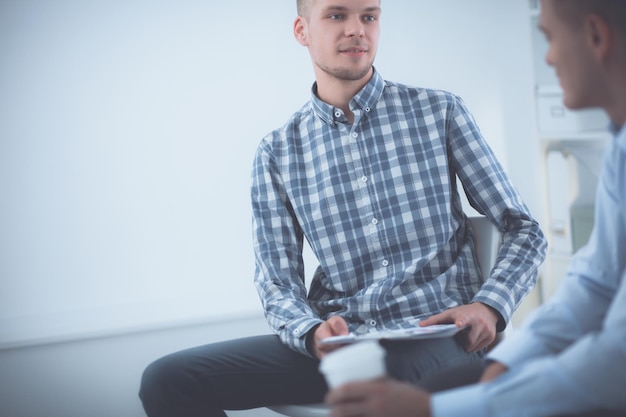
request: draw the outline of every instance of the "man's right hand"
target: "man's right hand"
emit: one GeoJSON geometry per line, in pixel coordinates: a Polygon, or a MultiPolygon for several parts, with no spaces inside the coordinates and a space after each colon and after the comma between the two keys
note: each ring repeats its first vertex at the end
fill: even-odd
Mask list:
{"type": "Polygon", "coordinates": [[[321,359],[330,352],[339,348],[344,345],[338,344],[321,344],[320,341],[325,338],[333,336],[348,335],[349,333],[349,329],[345,320],[339,316],[333,316],[313,329],[312,328],[313,334],[307,335],[307,349],[319,359],[321,359]]]}

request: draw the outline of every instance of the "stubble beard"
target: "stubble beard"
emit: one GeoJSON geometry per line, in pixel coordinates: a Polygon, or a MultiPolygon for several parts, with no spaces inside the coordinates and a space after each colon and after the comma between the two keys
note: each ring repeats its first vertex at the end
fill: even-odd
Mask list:
{"type": "Polygon", "coordinates": [[[320,69],[329,75],[337,79],[344,81],[357,81],[362,79],[367,76],[372,68],[373,63],[372,63],[362,68],[356,69],[341,67],[336,67],[320,66],[320,69]]]}

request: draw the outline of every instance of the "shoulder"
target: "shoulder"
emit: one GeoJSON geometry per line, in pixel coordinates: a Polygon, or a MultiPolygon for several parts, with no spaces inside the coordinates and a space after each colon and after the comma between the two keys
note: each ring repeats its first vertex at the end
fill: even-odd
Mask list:
{"type": "Polygon", "coordinates": [[[288,118],[283,125],[265,135],[260,142],[258,152],[263,153],[279,154],[285,152],[299,142],[301,137],[308,131],[313,117],[312,103],[308,101],[288,118]]]}
{"type": "Polygon", "coordinates": [[[439,89],[419,87],[390,81],[385,81],[384,100],[387,106],[392,106],[403,112],[414,114],[423,117],[433,116],[438,120],[449,120],[454,118],[459,115],[466,116],[469,112],[460,96],[449,91],[439,89]]]}
{"type": "Polygon", "coordinates": [[[466,108],[462,98],[456,94],[446,90],[420,87],[391,81],[385,81],[384,97],[386,102],[399,104],[403,106],[412,106],[417,109],[428,110],[435,113],[450,113],[457,111],[465,112],[466,108]]]}
{"type": "Polygon", "coordinates": [[[300,131],[304,130],[311,120],[313,116],[313,110],[310,101],[305,104],[288,118],[283,125],[269,132],[262,140],[262,142],[271,143],[292,137],[299,134],[300,131]]]}
{"type": "Polygon", "coordinates": [[[420,87],[386,80],[385,83],[385,94],[404,96],[419,100],[423,100],[440,103],[455,103],[461,100],[459,96],[449,91],[438,89],[420,87]]]}

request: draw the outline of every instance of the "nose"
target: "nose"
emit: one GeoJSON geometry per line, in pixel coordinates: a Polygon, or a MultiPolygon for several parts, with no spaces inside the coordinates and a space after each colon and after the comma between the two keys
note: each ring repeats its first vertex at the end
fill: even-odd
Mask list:
{"type": "Polygon", "coordinates": [[[364,25],[359,16],[354,16],[356,17],[352,17],[347,21],[345,29],[345,35],[348,37],[360,37],[364,36],[364,25]]]}

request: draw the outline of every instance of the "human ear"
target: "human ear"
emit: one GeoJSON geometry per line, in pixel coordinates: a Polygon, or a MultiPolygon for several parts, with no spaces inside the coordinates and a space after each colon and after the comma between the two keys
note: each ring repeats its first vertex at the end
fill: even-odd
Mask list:
{"type": "Polygon", "coordinates": [[[609,52],[613,40],[612,38],[613,34],[609,25],[604,19],[597,15],[589,15],[585,22],[585,29],[587,36],[588,43],[594,53],[600,60],[604,60],[609,52]]]}
{"type": "Polygon", "coordinates": [[[294,35],[297,41],[303,46],[308,46],[307,32],[306,21],[302,16],[298,16],[294,23],[294,35]]]}

